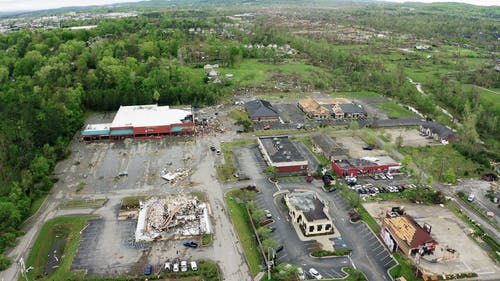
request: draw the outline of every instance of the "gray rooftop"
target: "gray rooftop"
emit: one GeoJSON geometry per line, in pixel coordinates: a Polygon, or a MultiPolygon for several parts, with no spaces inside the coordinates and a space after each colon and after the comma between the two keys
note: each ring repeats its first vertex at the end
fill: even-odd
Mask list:
{"type": "Polygon", "coordinates": [[[268,101],[260,100],[254,100],[246,103],[245,102],[245,106],[249,114],[252,119],[271,117],[275,117],[275,118],[279,117],[279,113],[278,112],[268,101]]]}
{"type": "Polygon", "coordinates": [[[259,138],[271,160],[274,163],[287,162],[306,161],[305,157],[300,153],[293,142],[286,136],[271,136],[269,137],[261,137],[259,138]]]}
{"type": "Polygon", "coordinates": [[[339,104],[340,107],[344,113],[351,114],[355,113],[364,114],[366,113],[365,110],[358,105],[351,103],[349,104],[339,104]]]}
{"type": "Polygon", "coordinates": [[[289,201],[293,206],[296,210],[301,210],[308,221],[321,220],[330,218],[324,213],[324,205],[322,201],[317,198],[317,194],[314,192],[295,192],[287,194],[289,201]]]}
{"type": "Polygon", "coordinates": [[[325,134],[315,134],[311,136],[312,142],[316,145],[322,150],[324,154],[329,155],[330,157],[342,155],[348,155],[348,150],[343,148],[343,147],[332,138],[329,136],[325,134]]]}
{"type": "Polygon", "coordinates": [[[429,128],[432,132],[437,134],[441,137],[451,137],[456,138],[459,136],[454,131],[447,127],[439,123],[435,122],[425,122],[427,123],[423,123],[421,126],[425,128],[429,128]]]}

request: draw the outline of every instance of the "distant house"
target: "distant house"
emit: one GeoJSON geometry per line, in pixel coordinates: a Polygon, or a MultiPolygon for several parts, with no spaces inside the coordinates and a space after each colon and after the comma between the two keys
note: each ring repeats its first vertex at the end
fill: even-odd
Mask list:
{"type": "Polygon", "coordinates": [[[330,161],[342,159],[347,159],[347,155],[349,154],[348,149],[343,148],[342,146],[329,136],[324,134],[316,134],[311,136],[311,140],[315,151],[321,153],[330,161]]]}
{"type": "Polygon", "coordinates": [[[418,253],[421,255],[432,254],[436,248],[437,243],[430,234],[431,226],[424,223],[424,227],[420,226],[410,215],[399,215],[394,213],[390,213],[383,219],[381,231],[380,235],[382,239],[391,252],[399,251],[408,256],[413,256],[418,253]]]}
{"type": "Polygon", "coordinates": [[[458,135],[456,132],[449,128],[439,123],[435,122],[427,122],[425,123],[420,125],[419,130],[421,133],[429,138],[442,142],[456,142],[460,140],[458,135]]]}
{"type": "Polygon", "coordinates": [[[245,107],[249,115],[251,120],[255,122],[264,121],[279,121],[279,115],[278,110],[273,107],[268,101],[260,100],[254,100],[249,102],[245,103],[245,107]]]}
{"type": "Polygon", "coordinates": [[[348,99],[342,98],[318,98],[314,99],[310,97],[299,101],[298,106],[309,118],[318,119],[337,119],[366,117],[367,115],[365,111],[358,105],[352,103],[348,99]],[[351,111],[346,113],[343,109],[344,107],[351,111]],[[350,112],[354,110],[352,109],[357,109],[353,112],[350,112]]]}
{"type": "Polygon", "coordinates": [[[351,103],[347,104],[341,104],[339,105],[342,110],[344,114],[344,118],[347,119],[367,118],[367,114],[365,110],[359,105],[351,103]]]}

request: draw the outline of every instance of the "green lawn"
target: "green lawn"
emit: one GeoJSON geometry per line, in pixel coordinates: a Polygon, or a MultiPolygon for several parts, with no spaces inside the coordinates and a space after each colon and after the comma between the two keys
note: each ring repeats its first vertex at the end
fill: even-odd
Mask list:
{"type": "Polygon", "coordinates": [[[354,98],[378,98],[383,97],[382,95],[375,92],[367,91],[361,91],[357,92],[335,92],[330,95],[335,98],[340,97],[349,98],[353,99],[354,98]]]}
{"type": "Polygon", "coordinates": [[[396,118],[408,116],[418,116],[413,112],[394,102],[385,102],[383,103],[373,103],[376,107],[384,111],[389,117],[390,118],[396,118]]]}
{"type": "MultiPolygon", "coordinates": [[[[29,280],[69,280],[72,278],[83,279],[84,271],[70,271],[71,264],[78,247],[81,236],[80,232],[86,225],[88,219],[97,218],[97,216],[64,216],[52,219],[45,223],[40,232],[31,250],[28,258],[26,262],[26,267],[34,267],[28,274],[29,280]],[[66,242],[62,248],[63,254],[59,266],[54,272],[47,276],[44,275],[45,267],[48,255],[56,238],[66,238],[66,242]]],[[[24,280],[23,277],[18,280],[24,280]]]]}
{"type": "Polygon", "coordinates": [[[250,269],[252,276],[256,276],[260,270],[260,266],[263,262],[262,256],[258,249],[258,244],[254,236],[253,230],[251,224],[250,217],[249,217],[245,207],[243,204],[238,204],[233,196],[235,191],[231,191],[226,194],[225,199],[227,208],[231,217],[233,224],[238,234],[239,240],[242,246],[247,260],[249,264],[250,269]]]}
{"type": "Polygon", "coordinates": [[[458,178],[479,176],[484,172],[484,168],[480,165],[466,158],[457,151],[450,145],[434,145],[432,146],[406,147],[400,147],[402,153],[409,154],[417,165],[418,166],[432,175],[435,180],[439,180],[441,175],[450,168],[453,169],[458,178]]]}
{"type": "Polygon", "coordinates": [[[43,194],[43,195],[35,199],[32,203],[30,209],[29,217],[30,217],[36,213],[43,203],[48,195],[49,194],[43,194]]]}
{"type": "Polygon", "coordinates": [[[309,83],[313,83],[323,81],[328,81],[331,75],[321,68],[301,62],[293,61],[287,61],[277,64],[268,63],[255,59],[245,59],[237,66],[233,68],[221,68],[218,70],[223,77],[226,74],[234,74],[233,84],[240,86],[261,86],[259,85],[273,86],[277,82],[272,79],[273,75],[290,76],[296,76],[301,81],[309,83]]]}
{"type": "Polygon", "coordinates": [[[400,277],[403,276],[408,281],[418,281],[422,279],[417,278],[413,275],[415,271],[412,262],[407,259],[402,257],[399,253],[394,253],[394,257],[398,262],[399,264],[389,270],[390,275],[394,278],[400,277]]]}

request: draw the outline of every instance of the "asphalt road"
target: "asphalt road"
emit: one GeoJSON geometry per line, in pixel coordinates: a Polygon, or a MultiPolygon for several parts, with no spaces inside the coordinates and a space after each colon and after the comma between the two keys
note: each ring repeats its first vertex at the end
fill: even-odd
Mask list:
{"type": "MultiPolygon", "coordinates": [[[[312,267],[316,269],[326,278],[341,278],[346,275],[340,269],[346,266],[356,267],[365,273],[369,280],[391,280],[386,271],[396,264],[373,232],[363,223],[351,224],[347,216],[348,206],[337,192],[326,193],[316,186],[303,181],[296,183],[280,183],[277,187],[267,179],[266,175],[261,172],[265,166],[264,162],[257,148],[254,146],[242,148],[235,154],[244,158],[237,161],[246,165],[244,166],[261,167],[246,173],[252,178],[251,182],[257,186],[260,191],[255,199],[258,207],[269,210],[276,221],[272,224],[276,229],[271,236],[283,245],[283,250],[277,253],[277,262],[295,264],[302,267],[306,272],[312,267]],[[280,197],[273,198],[273,194],[281,189],[293,190],[297,188],[314,190],[326,201],[330,208],[330,213],[334,219],[334,223],[347,247],[353,249],[352,257],[339,257],[319,259],[308,255],[313,250],[314,241],[301,241],[292,226],[286,209],[281,202],[280,197]]],[[[237,185],[244,186],[248,182],[241,182],[237,185]]],[[[232,185],[227,188],[236,186],[232,185]]]]}

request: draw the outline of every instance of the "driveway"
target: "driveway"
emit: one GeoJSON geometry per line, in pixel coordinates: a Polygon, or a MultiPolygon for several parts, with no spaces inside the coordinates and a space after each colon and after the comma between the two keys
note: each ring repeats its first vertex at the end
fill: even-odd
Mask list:
{"type": "MultiPolygon", "coordinates": [[[[283,245],[283,250],[277,253],[277,263],[291,263],[300,266],[306,271],[313,267],[319,271],[325,278],[341,278],[345,276],[341,271],[342,267],[348,266],[355,267],[365,272],[369,280],[391,280],[387,273],[387,269],[397,264],[382,245],[375,234],[363,223],[351,224],[348,219],[347,212],[349,208],[337,192],[325,193],[315,185],[306,183],[303,179],[298,183],[282,183],[277,186],[268,181],[265,175],[254,169],[254,174],[249,175],[260,190],[256,198],[257,206],[270,211],[275,221],[273,225],[276,229],[271,236],[283,245]],[[279,198],[273,198],[273,194],[280,189],[294,190],[298,188],[315,191],[327,201],[330,208],[330,214],[335,218],[335,225],[339,232],[346,247],[353,249],[351,257],[340,257],[321,259],[314,258],[309,255],[314,245],[314,241],[301,241],[298,237],[290,222],[286,209],[279,198]]],[[[264,162],[258,150],[254,147],[244,147],[237,153],[238,157],[242,156],[245,158],[237,160],[248,165],[258,167],[262,166],[264,162]]]]}

